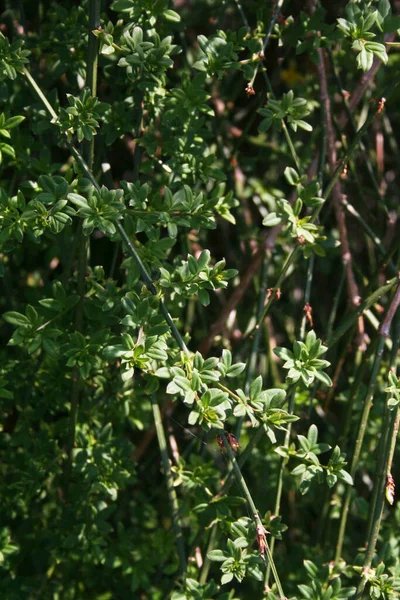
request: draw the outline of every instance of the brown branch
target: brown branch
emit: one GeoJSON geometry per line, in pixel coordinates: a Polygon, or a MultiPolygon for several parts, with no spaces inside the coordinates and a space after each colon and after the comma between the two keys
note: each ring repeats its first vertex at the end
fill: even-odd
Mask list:
{"type": "MultiPolygon", "coordinates": [[[[345,267],[348,292],[350,303],[353,310],[359,306],[361,299],[353,270],[353,261],[348,239],[347,229],[344,210],[342,203],[341,181],[337,181],[332,191],[332,195],[333,207],[339,232],[342,260],[345,267]]],[[[318,48],[319,60],[318,69],[320,85],[320,92],[321,102],[324,107],[325,119],[327,134],[327,155],[330,173],[332,176],[337,167],[337,161],[336,142],[332,119],[330,98],[328,91],[324,51],[318,48]]],[[[364,327],[363,318],[360,317],[358,323],[359,344],[364,345],[364,327]]]]}

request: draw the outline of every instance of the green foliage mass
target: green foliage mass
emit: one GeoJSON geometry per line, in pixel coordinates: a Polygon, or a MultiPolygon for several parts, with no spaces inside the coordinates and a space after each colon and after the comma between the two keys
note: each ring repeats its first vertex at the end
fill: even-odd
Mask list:
{"type": "Polygon", "coordinates": [[[57,2],[5,2],[0,31],[0,338],[0,452],[0,600],[215,600],[262,599],[340,600],[352,597],[394,600],[400,593],[399,505],[394,498],[396,437],[400,411],[400,386],[397,372],[400,337],[399,236],[399,63],[396,38],[400,17],[389,0],[357,0],[337,3],[198,0],[90,0],[57,2]]]}

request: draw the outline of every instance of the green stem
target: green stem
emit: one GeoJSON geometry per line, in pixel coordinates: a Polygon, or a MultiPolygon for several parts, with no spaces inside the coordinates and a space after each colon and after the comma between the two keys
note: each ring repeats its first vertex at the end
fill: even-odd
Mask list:
{"type": "MultiPolygon", "coordinates": [[[[252,450],[257,444],[265,433],[264,427],[259,427],[256,433],[250,440],[243,452],[241,452],[237,460],[239,466],[241,469],[250,456],[252,450]]],[[[224,478],[223,484],[218,493],[210,500],[210,504],[219,500],[221,496],[227,493],[233,484],[234,481],[233,476],[233,469],[230,462],[230,468],[224,478]]],[[[192,548],[189,555],[191,556],[200,536],[198,533],[192,543],[192,548]]],[[[218,524],[214,523],[212,527],[212,532],[216,529],[218,529],[218,524]]],[[[208,553],[212,548],[209,543],[207,550],[208,553]]],[[[206,555],[204,565],[209,560],[206,555]]]]}
{"type": "Polygon", "coordinates": [[[276,283],[272,291],[265,307],[262,312],[261,316],[258,320],[254,329],[257,330],[262,324],[265,318],[268,313],[273,301],[274,301],[277,291],[280,287],[290,267],[297,257],[300,252],[301,247],[297,245],[297,247],[293,249],[287,258],[281,270],[280,274],[276,283]]]}
{"type": "MultiPolygon", "coordinates": [[[[89,238],[84,235],[82,226],[82,222],[79,222],[76,233],[77,237],[78,251],[77,278],[77,292],[79,296],[79,301],[76,308],[75,323],[75,329],[79,332],[83,332],[84,308],[84,300],[86,288],[86,281],[87,265],[89,249],[89,238]]],[[[100,25],[100,0],[89,0],[89,37],[88,60],[86,86],[90,89],[92,96],[96,96],[97,80],[98,50],[98,40],[91,32],[100,25]]],[[[75,366],[71,398],[70,418],[67,451],[68,456],[67,461],[67,470],[65,479],[67,487],[71,476],[73,461],[73,451],[75,444],[76,430],[76,426],[78,418],[79,400],[81,385],[79,369],[75,366]]],[[[87,141],[83,146],[83,154],[90,170],[92,169],[94,153],[94,137],[91,141],[87,141]]]]}
{"type": "MultiPolygon", "coordinates": [[[[147,270],[135,249],[126,232],[122,225],[117,221],[116,226],[122,238],[125,242],[129,253],[135,261],[140,271],[142,280],[143,280],[148,290],[154,295],[158,294],[157,289],[153,283],[147,270]]],[[[180,349],[188,355],[189,351],[184,341],[171,316],[163,301],[160,298],[160,309],[165,319],[171,330],[173,336],[177,342],[180,349]]]]}
{"type": "MultiPolygon", "coordinates": [[[[248,396],[252,379],[256,368],[258,353],[262,330],[258,328],[253,337],[249,361],[246,376],[244,388],[245,395],[248,396]]],[[[260,283],[261,281],[258,305],[256,316],[256,321],[260,318],[265,302],[267,291],[267,276],[268,256],[266,255],[264,259],[260,276],[260,283]]],[[[239,442],[244,419],[244,417],[239,417],[236,432],[236,438],[239,442]]]]}
{"type": "MultiPolygon", "coordinates": [[[[248,503],[257,528],[263,529],[262,522],[257,509],[251,495],[236,459],[236,458],[227,440],[225,433],[222,431],[220,434],[222,438],[225,448],[233,468],[234,473],[238,484],[242,491],[248,503]]],[[[268,563],[271,567],[271,570],[281,599],[285,597],[278,574],[268,543],[266,541],[266,551],[268,563]]]]}
{"type": "Polygon", "coordinates": [[[330,349],[335,344],[336,344],[341,337],[362,314],[364,310],[369,308],[379,300],[384,295],[390,291],[398,282],[398,277],[394,277],[367,297],[365,301],[354,311],[345,318],[342,322],[333,332],[328,338],[326,342],[330,349]]]}
{"type": "Polygon", "coordinates": [[[217,524],[214,524],[212,527],[206,552],[202,569],[199,579],[200,585],[205,585],[207,581],[209,570],[211,565],[211,561],[208,557],[209,552],[214,549],[216,542],[217,542],[218,528],[217,524]]]}
{"type": "MultiPolygon", "coordinates": [[[[283,487],[283,477],[285,468],[288,461],[288,457],[282,457],[280,461],[275,503],[274,512],[274,516],[279,516],[280,510],[283,487]]],[[[294,410],[296,385],[293,385],[288,394],[288,412],[291,416],[294,410]]],[[[287,450],[289,449],[292,425],[290,421],[287,425],[284,441],[283,448],[287,450]]],[[[270,570],[270,563],[269,563],[266,570],[265,579],[265,586],[269,586],[270,570]]],[[[275,538],[272,538],[270,548],[271,552],[271,556],[273,556],[275,542],[275,538]]]]}
{"type": "MultiPolygon", "coordinates": [[[[351,215],[355,217],[372,241],[375,246],[383,257],[386,253],[386,250],[380,239],[366,222],[358,211],[344,198],[342,198],[342,204],[351,215]]],[[[396,271],[395,266],[390,262],[390,269],[395,273],[396,271]]]]}
{"type": "Polygon", "coordinates": [[[229,395],[235,400],[239,403],[242,403],[242,399],[236,394],[226,386],[220,382],[219,381],[216,385],[223,391],[227,393],[229,395]]]}
{"type": "Polygon", "coordinates": [[[342,264],[342,270],[338,286],[332,304],[332,308],[329,315],[326,336],[327,334],[328,339],[331,336],[333,327],[336,317],[339,303],[341,295],[343,290],[346,277],[346,269],[342,264]]]}
{"type": "Polygon", "coordinates": [[[342,449],[347,446],[347,442],[350,430],[352,426],[352,414],[355,401],[358,396],[359,392],[364,376],[366,369],[372,368],[372,361],[370,360],[374,353],[377,345],[377,339],[375,338],[369,345],[366,352],[363,354],[361,362],[357,365],[355,364],[356,372],[355,376],[350,388],[349,398],[344,415],[343,422],[343,428],[339,438],[339,445],[342,449]]]}
{"type": "Polygon", "coordinates": [[[390,449],[389,430],[394,427],[394,418],[392,424],[391,422],[393,415],[389,410],[386,402],[384,409],[381,430],[381,435],[378,446],[377,453],[377,459],[372,496],[369,508],[369,515],[367,531],[367,542],[366,547],[368,548],[371,542],[372,533],[375,525],[376,513],[377,508],[382,489],[384,485],[383,475],[386,476],[387,455],[390,449]]]}
{"type": "Polygon", "coordinates": [[[385,489],[386,479],[388,472],[388,466],[390,459],[391,444],[395,427],[397,416],[397,411],[390,411],[386,403],[385,408],[385,419],[383,420],[382,435],[374,485],[374,502],[371,506],[371,519],[370,530],[368,536],[366,553],[363,566],[363,570],[356,594],[355,598],[361,600],[368,579],[364,575],[370,568],[375,551],[385,502],[385,489]]]}
{"type": "Polygon", "coordinates": [[[286,124],[284,120],[282,119],[281,123],[284,134],[291,154],[297,170],[301,175],[302,171],[301,164],[294,145],[292,141],[286,124]]]}
{"type": "Polygon", "coordinates": [[[180,571],[183,576],[186,571],[186,564],[187,566],[184,544],[178,499],[174,485],[173,475],[171,470],[166,439],[160,409],[154,394],[151,394],[151,400],[153,415],[156,431],[167,487],[168,496],[170,501],[172,518],[175,535],[179,559],[180,571]]]}
{"type": "MultiPolygon", "coordinates": [[[[398,285],[380,328],[377,348],[368,388],[365,396],[363,409],[359,425],[353,454],[350,469],[350,474],[354,481],[358,466],[361,451],[368,419],[380,366],[386,339],[389,335],[391,323],[400,303],[400,285],[398,285]]],[[[337,564],[341,557],[348,514],[352,493],[352,489],[349,485],[346,490],[345,499],[342,511],[336,548],[335,561],[337,564]]]]}
{"type": "MultiPolygon", "coordinates": [[[[270,22],[269,27],[263,42],[262,50],[262,54],[264,54],[268,45],[272,32],[280,13],[280,11],[283,5],[284,0],[278,0],[277,4],[274,11],[270,22]]],[[[260,65],[258,61],[252,79],[251,84],[253,83],[257,75],[260,65]]],[[[244,23],[248,28],[248,22],[243,11],[241,9],[240,13],[242,17],[244,23]]]]}

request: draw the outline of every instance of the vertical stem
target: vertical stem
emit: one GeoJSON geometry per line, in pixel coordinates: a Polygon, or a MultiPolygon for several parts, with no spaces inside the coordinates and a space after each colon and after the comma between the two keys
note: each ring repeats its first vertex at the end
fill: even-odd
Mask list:
{"type": "MultiPolygon", "coordinates": [[[[288,458],[282,457],[280,461],[276,494],[276,497],[274,511],[274,516],[279,516],[283,486],[283,476],[285,467],[288,461],[288,458]]],[[[294,410],[296,386],[293,384],[288,394],[289,398],[288,403],[288,412],[291,416],[294,410]]],[[[283,447],[289,449],[292,423],[288,422],[283,447]]],[[[265,576],[265,586],[269,586],[270,570],[270,564],[268,564],[265,576]]],[[[270,547],[272,557],[273,555],[275,543],[275,538],[272,538],[270,547]]]]}
{"type": "MultiPolygon", "coordinates": [[[[208,558],[208,553],[213,549],[217,539],[218,524],[214,523],[212,527],[203,567],[199,580],[200,584],[205,584],[207,579],[208,574],[211,561],[208,558]]],[[[240,455],[237,461],[240,468],[242,468],[244,464],[251,454],[252,449],[256,446],[258,442],[265,433],[264,429],[261,425],[253,436],[242,453],[240,455]]],[[[234,479],[232,478],[233,470],[230,462],[230,467],[224,479],[224,482],[216,497],[226,494],[232,486],[234,479]]]]}
{"type": "MultiPolygon", "coordinates": [[[[373,367],[367,392],[365,397],[363,410],[360,421],[350,469],[350,474],[354,481],[355,476],[358,468],[358,464],[363,442],[376,383],[377,375],[378,375],[386,338],[388,337],[392,320],[397,310],[400,300],[400,286],[398,285],[395,293],[380,327],[379,332],[378,346],[376,352],[373,367]]],[[[346,490],[345,498],[342,510],[338,538],[336,548],[335,561],[337,564],[341,557],[348,514],[352,493],[352,489],[349,485],[346,490]]]]}
{"type": "MultiPolygon", "coordinates": [[[[221,432],[221,436],[229,458],[232,464],[233,470],[237,480],[237,482],[248,502],[252,515],[257,527],[263,529],[262,522],[257,509],[251,495],[236,459],[236,458],[227,440],[225,433],[221,432]]],[[[268,560],[268,566],[269,564],[281,599],[285,597],[274,561],[268,544],[266,541],[266,552],[268,560]]]]}
{"type": "Polygon", "coordinates": [[[162,463],[165,474],[168,495],[171,507],[171,511],[179,559],[180,571],[183,576],[186,570],[186,558],[178,500],[175,488],[171,469],[166,440],[160,409],[154,394],[151,394],[151,401],[153,414],[157,437],[161,455],[162,463]]]}
{"type": "MultiPolygon", "coordinates": [[[[97,84],[98,44],[98,39],[92,34],[92,30],[98,27],[100,23],[100,0],[89,0],[89,27],[88,36],[89,42],[88,53],[86,85],[90,90],[92,95],[96,96],[97,84]]],[[[84,235],[82,227],[82,221],[80,221],[77,230],[78,252],[77,279],[77,292],[80,298],[79,302],[76,309],[75,326],[76,331],[83,332],[83,325],[85,286],[89,248],[89,238],[84,235]]],[[[73,450],[75,443],[76,427],[78,416],[80,389],[80,376],[78,368],[74,368],[74,373],[71,400],[70,417],[67,452],[68,452],[66,482],[67,487],[71,476],[73,459],[73,450]]],[[[86,141],[83,147],[83,157],[87,165],[89,170],[92,170],[94,154],[94,136],[91,141],[86,141]]]]}
{"type": "Polygon", "coordinates": [[[368,367],[372,367],[372,361],[370,360],[374,353],[377,345],[377,341],[375,338],[369,345],[366,352],[363,354],[361,362],[357,365],[355,365],[356,370],[354,379],[350,388],[349,397],[344,415],[342,432],[340,433],[339,442],[340,447],[342,448],[347,446],[347,440],[352,423],[352,418],[353,406],[359,392],[361,384],[363,380],[365,372],[368,367]]]}
{"type": "Polygon", "coordinates": [[[389,462],[389,458],[392,438],[395,427],[396,415],[397,411],[390,412],[386,404],[385,409],[385,417],[382,428],[382,437],[380,447],[380,454],[378,459],[376,476],[374,484],[375,500],[375,505],[373,508],[370,531],[368,537],[366,554],[363,566],[363,570],[355,597],[357,599],[361,599],[363,594],[367,579],[364,575],[370,567],[374,555],[380,527],[385,500],[385,484],[388,471],[387,466],[389,462]]]}
{"type": "Polygon", "coordinates": [[[199,579],[200,586],[206,584],[211,563],[210,559],[208,558],[208,554],[214,547],[217,540],[218,528],[217,524],[214,524],[212,527],[207,548],[203,566],[199,579]]]}
{"type": "Polygon", "coordinates": [[[343,289],[345,280],[346,272],[343,267],[342,270],[339,282],[333,302],[331,311],[329,315],[326,336],[329,337],[332,333],[333,326],[335,321],[339,303],[340,299],[343,289]]]}
{"type": "MultiPolygon", "coordinates": [[[[342,98],[348,118],[348,120],[355,134],[357,131],[357,126],[350,108],[349,103],[344,93],[343,94],[344,87],[338,73],[337,72],[333,56],[331,49],[328,49],[327,51],[333,74],[337,85],[338,91],[342,98]]],[[[368,173],[377,196],[378,201],[381,205],[387,216],[389,216],[387,208],[383,198],[378,184],[375,177],[369,156],[369,154],[361,139],[360,141],[360,149],[363,154],[363,159],[366,165],[368,173]]]]}
{"type": "MultiPolygon", "coordinates": [[[[386,472],[390,474],[391,463],[397,436],[396,423],[398,419],[398,409],[390,411],[387,404],[385,405],[381,437],[378,454],[381,461],[386,459],[386,472]],[[387,441],[388,447],[386,447],[385,437],[389,429],[393,429],[392,439],[387,441]]],[[[397,355],[400,343],[399,334],[400,336],[400,320],[398,312],[393,325],[393,344],[390,363],[392,369],[396,372],[397,355]]],[[[374,519],[376,515],[376,507],[380,491],[379,481],[375,481],[373,491],[370,507],[370,512],[368,528],[368,538],[369,540],[372,532],[374,519]]],[[[384,467],[381,462],[377,465],[376,478],[378,478],[384,467]]]]}
{"type": "MultiPolygon", "coordinates": [[[[244,389],[245,395],[247,396],[249,392],[250,386],[255,370],[262,330],[259,327],[255,332],[253,337],[250,358],[248,364],[244,389]]],[[[256,322],[260,318],[265,302],[267,291],[267,274],[268,256],[266,255],[264,259],[260,276],[260,286],[259,299],[256,317],[256,322]]],[[[244,417],[240,417],[236,429],[236,438],[239,442],[241,433],[244,417]]]]}

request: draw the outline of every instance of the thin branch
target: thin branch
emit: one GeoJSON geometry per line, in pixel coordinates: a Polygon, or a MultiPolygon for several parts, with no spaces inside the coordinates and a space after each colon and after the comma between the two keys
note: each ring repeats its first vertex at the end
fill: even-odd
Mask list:
{"type": "MultiPolygon", "coordinates": [[[[285,468],[288,461],[288,457],[282,457],[280,461],[278,473],[278,479],[274,511],[274,516],[277,517],[280,513],[281,502],[283,487],[283,477],[285,468]]],[[[294,384],[288,392],[288,414],[292,415],[294,410],[296,386],[294,384]]],[[[284,441],[283,448],[287,450],[289,449],[292,425],[290,421],[286,427],[286,431],[284,441]]],[[[265,584],[266,588],[269,586],[270,570],[271,563],[268,564],[265,576],[265,584]]],[[[273,536],[270,546],[271,555],[273,556],[275,543],[275,539],[273,536]]]]}
{"type": "MultiPolygon", "coordinates": [[[[249,505],[251,513],[256,525],[257,531],[265,531],[257,509],[246,483],[235,456],[227,440],[225,433],[221,432],[221,436],[227,453],[233,468],[234,473],[238,484],[249,505]]],[[[264,539],[267,558],[281,599],[285,597],[272,555],[267,541],[264,539]]]]}
{"type": "MultiPolygon", "coordinates": [[[[84,306],[84,299],[86,287],[86,279],[89,248],[89,238],[84,235],[82,225],[79,221],[76,233],[78,250],[77,279],[77,292],[79,297],[79,301],[76,308],[75,321],[75,328],[77,332],[83,332],[84,306]]],[[[89,9],[88,29],[89,42],[88,53],[86,86],[90,89],[92,97],[96,95],[97,87],[98,50],[99,44],[98,39],[92,34],[92,30],[96,29],[100,23],[100,0],[89,0],[88,11],[89,9]]],[[[67,460],[65,481],[67,487],[71,476],[73,460],[73,451],[75,444],[76,426],[78,418],[79,402],[81,387],[81,380],[79,369],[75,366],[74,373],[71,400],[70,417],[67,450],[68,457],[67,460]]],[[[83,155],[90,170],[93,166],[94,148],[94,138],[83,144],[83,155]]]]}
{"type": "MultiPolygon", "coordinates": [[[[368,387],[364,400],[364,404],[362,413],[359,424],[356,440],[349,472],[354,481],[355,476],[358,469],[360,455],[372,402],[384,348],[386,338],[388,337],[392,320],[400,303],[400,285],[398,284],[394,295],[381,325],[379,333],[378,344],[368,387]]],[[[342,508],[335,558],[337,564],[341,557],[348,514],[352,493],[352,489],[349,485],[346,490],[345,497],[342,508]]]]}
{"type": "MultiPolygon", "coordinates": [[[[354,276],[352,264],[353,261],[350,249],[344,211],[341,202],[342,198],[341,185],[338,179],[333,188],[332,193],[333,206],[339,231],[342,260],[345,267],[348,292],[351,306],[354,309],[359,305],[361,300],[357,284],[354,276]]],[[[337,165],[336,143],[332,119],[330,98],[328,91],[324,51],[320,48],[318,49],[319,61],[318,66],[321,102],[324,107],[327,134],[328,158],[329,169],[332,177],[337,165]]],[[[359,331],[359,345],[364,346],[364,324],[361,316],[358,323],[359,331]]]]}
{"type": "Polygon", "coordinates": [[[186,572],[187,563],[186,558],[180,513],[178,500],[174,484],[168,452],[167,445],[160,409],[154,394],[151,394],[151,401],[154,420],[162,461],[166,482],[168,495],[171,507],[171,512],[179,559],[180,571],[182,575],[186,572]]]}

